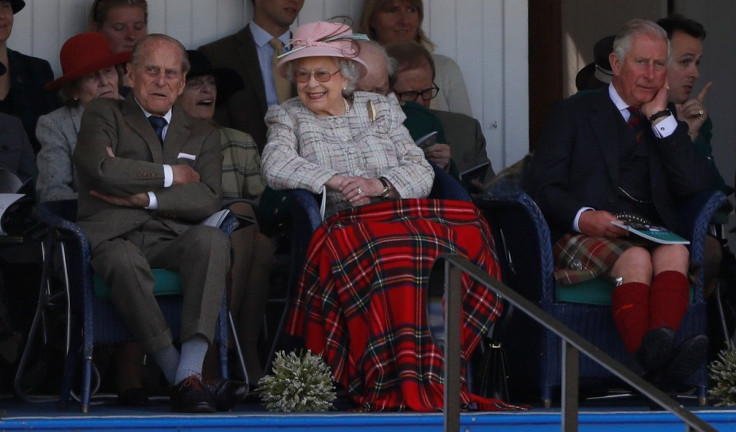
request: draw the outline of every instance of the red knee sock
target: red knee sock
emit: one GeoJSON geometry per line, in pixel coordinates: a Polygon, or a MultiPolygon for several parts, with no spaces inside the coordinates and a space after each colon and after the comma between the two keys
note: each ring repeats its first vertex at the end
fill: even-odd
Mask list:
{"type": "Polygon", "coordinates": [[[621,285],[615,288],[612,294],[612,311],[615,324],[627,350],[632,353],[640,346],[644,335],[649,329],[649,285],[639,282],[629,282],[621,285]]]}
{"type": "Polygon", "coordinates": [[[651,287],[650,298],[650,329],[661,327],[668,327],[676,331],[678,328],[686,312],[689,305],[689,281],[685,275],[676,271],[665,271],[655,276],[651,287]]]}

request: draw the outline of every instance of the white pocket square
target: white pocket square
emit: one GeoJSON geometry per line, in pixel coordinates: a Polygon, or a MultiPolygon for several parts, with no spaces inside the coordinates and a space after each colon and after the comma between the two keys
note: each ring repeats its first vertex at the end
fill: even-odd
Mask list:
{"type": "Polygon", "coordinates": [[[191,154],[185,153],[179,153],[177,158],[180,159],[184,159],[195,160],[196,158],[196,156],[191,154]]]}

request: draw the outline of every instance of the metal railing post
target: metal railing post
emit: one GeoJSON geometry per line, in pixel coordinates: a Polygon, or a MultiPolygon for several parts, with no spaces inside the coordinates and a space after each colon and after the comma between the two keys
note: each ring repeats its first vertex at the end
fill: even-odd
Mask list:
{"type": "Polygon", "coordinates": [[[562,339],[563,359],[563,384],[562,427],[566,430],[577,430],[578,420],[578,394],[579,353],[581,352],[669,412],[683,420],[687,431],[716,432],[713,427],[673,400],[666,394],[643,379],[547,313],[538,306],[488,274],[487,272],[460,255],[450,254],[440,256],[436,259],[429,280],[428,296],[433,296],[437,290],[444,290],[445,298],[445,399],[444,403],[445,431],[459,432],[460,336],[462,297],[461,274],[467,274],[474,280],[502,297],[516,308],[562,339]]]}
{"type": "Polygon", "coordinates": [[[444,356],[445,374],[444,379],[445,383],[444,392],[444,432],[458,432],[460,427],[460,378],[461,363],[460,358],[462,307],[462,297],[461,270],[450,266],[450,262],[445,262],[445,299],[446,303],[445,312],[445,343],[444,356]]]}
{"type": "Polygon", "coordinates": [[[562,395],[561,400],[562,430],[566,432],[577,432],[578,428],[578,415],[579,403],[578,399],[579,391],[579,352],[575,347],[568,343],[563,338],[562,343],[562,395]]]}

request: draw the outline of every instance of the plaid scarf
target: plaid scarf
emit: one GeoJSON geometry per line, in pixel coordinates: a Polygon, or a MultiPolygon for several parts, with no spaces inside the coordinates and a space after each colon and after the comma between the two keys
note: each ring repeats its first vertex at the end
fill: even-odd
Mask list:
{"type": "MultiPolygon", "coordinates": [[[[439,254],[456,253],[469,259],[493,276],[500,277],[494,242],[487,224],[473,203],[422,199],[384,202],[352,209],[335,214],[322,224],[312,237],[305,266],[291,310],[287,331],[292,335],[304,337],[306,348],[324,356],[339,384],[345,388],[351,401],[362,409],[372,411],[395,410],[434,411],[442,409],[443,393],[443,353],[432,340],[425,310],[425,291],[433,262],[439,254]]],[[[462,347],[463,360],[469,358],[483,336],[501,313],[501,306],[492,292],[464,275],[462,347]]],[[[467,384],[463,379],[462,401],[466,409],[496,410],[517,408],[496,400],[482,398],[467,392],[467,384]]]]}

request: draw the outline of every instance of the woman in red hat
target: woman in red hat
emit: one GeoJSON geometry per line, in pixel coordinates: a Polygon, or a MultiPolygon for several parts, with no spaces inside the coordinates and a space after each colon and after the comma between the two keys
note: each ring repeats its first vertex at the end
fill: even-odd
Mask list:
{"type": "MultiPolygon", "coordinates": [[[[36,182],[36,192],[38,201],[68,200],[77,198],[77,180],[72,158],[85,104],[98,97],[119,98],[120,81],[117,66],[129,62],[131,51],[114,53],[108,40],[99,33],[89,32],[76,35],[66,41],[59,52],[63,75],[44,86],[48,92],[57,92],[65,105],[39,118],[35,133],[41,145],[36,162],[39,173],[36,182]]],[[[142,405],[147,403],[147,397],[142,387],[142,353],[137,344],[127,344],[116,354],[119,401],[125,405],[142,405]]]]}
{"type": "Polygon", "coordinates": [[[39,118],[36,134],[41,146],[37,159],[37,165],[40,172],[36,184],[37,193],[39,201],[77,199],[76,182],[71,156],[75,147],[84,105],[91,100],[98,97],[119,98],[119,76],[114,66],[129,61],[130,51],[114,54],[108,41],[98,33],[81,33],[67,40],[61,48],[60,59],[63,75],[45,86],[46,90],[52,92],[57,91],[65,106],[39,118]]]}
{"type": "Polygon", "coordinates": [[[53,73],[49,63],[45,60],[20,53],[7,47],[7,41],[11,35],[14,21],[14,15],[25,7],[25,2],[21,0],[0,0],[0,61],[7,69],[7,74],[0,76],[0,112],[12,115],[20,118],[35,153],[39,148],[39,144],[35,137],[34,132],[38,117],[51,111],[59,106],[58,101],[54,95],[44,91],[44,85],[53,79],[53,73]]]}

